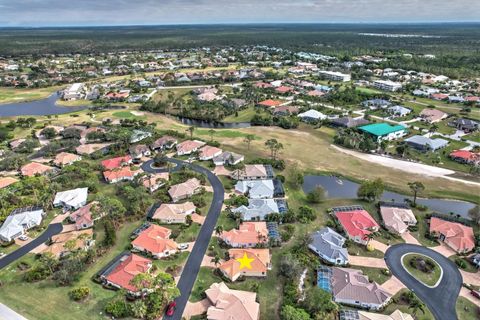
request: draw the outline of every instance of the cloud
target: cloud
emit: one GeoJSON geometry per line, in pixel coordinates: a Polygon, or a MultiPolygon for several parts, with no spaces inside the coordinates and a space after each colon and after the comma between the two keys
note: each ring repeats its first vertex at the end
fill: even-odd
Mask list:
{"type": "Polygon", "coordinates": [[[480,1],[476,0],[315,0],[244,0],[237,1],[215,0],[81,0],[74,1],[56,0],[0,0],[0,25],[13,26],[95,25],[152,24],[229,23],[274,22],[392,22],[479,21],[480,1]]]}

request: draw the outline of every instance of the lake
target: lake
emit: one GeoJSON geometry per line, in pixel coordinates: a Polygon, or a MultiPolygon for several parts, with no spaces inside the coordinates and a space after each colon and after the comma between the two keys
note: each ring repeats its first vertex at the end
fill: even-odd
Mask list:
{"type": "Polygon", "coordinates": [[[6,104],[0,104],[0,117],[21,116],[32,116],[36,115],[41,116],[63,114],[77,111],[82,110],[87,108],[87,106],[69,107],[62,106],[55,104],[58,99],[58,95],[55,93],[45,99],[38,100],[27,102],[22,102],[6,104]]]}
{"type": "MultiPolygon", "coordinates": [[[[321,186],[326,192],[326,198],[339,198],[356,199],[359,186],[359,184],[346,179],[339,178],[332,176],[324,176],[308,175],[304,177],[304,183],[302,187],[303,191],[307,193],[314,189],[317,186],[321,186]]],[[[454,215],[459,214],[464,218],[469,220],[468,211],[476,205],[469,202],[444,199],[437,199],[417,198],[417,203],[424,205],[436,212],[447,215],[454,211],[454,215]]],[[[389,191],[385,191],[382,196],[381,201],[393,201],[403,203],[406,198],[413,199],[413,197],[409,195],[404,195],[389,191]]]]}
{"type": "Polygon", "coordinates": [[[249,128],[252,125],[248,122],[238,122],[226,123],[222,122],[205,120],[195,119],[178,116],[174,117],[181,122],[186,125],[198,127],[202,128],[225,129],[249,128]]]}

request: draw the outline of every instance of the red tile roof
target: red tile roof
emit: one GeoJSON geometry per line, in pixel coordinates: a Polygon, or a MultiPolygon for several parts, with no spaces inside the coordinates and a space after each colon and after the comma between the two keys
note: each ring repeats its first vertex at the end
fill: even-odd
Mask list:
{"type": "Polygon", "coordinates": [[[360,237],[365,240],[366,236],[371,233],[372,233],[371,229],[377,229],[379,226],[376,221],[372,218],[368,212],[364,210],[357,210],[353,211],[344,211],[336,212],[336,216],[349,236],[354,237],[360,237]]]}
{"type": "Polygon", "coordinates": [[[175,241],[169,239],[171,233],[170,229],[157,225],[152,225],[140,233],[139,235],[132,243],[133,246],[142,248],[154,254],[158,254],[162,253],[167,250],[177,250],[178,246],[175,241]]]}
{"type": "Polygon", "coordinates": [[[293,88],[285,86],[281,86],[275,89],[275,91],[279,93],[287,93],[293,91],[293,88]]]}
{"type": "Polygon", "coordinates": [[[269,100],[265,100],[258,103],[259,105],[267,107],[275,107],[283,104],[284,103],[283,101],[268,99],[269,100]]]}
{"type": "Polygon", "coordinates": [[[459,223],[444,220],[434,217],[432,217],[430,221],[430,233],[436,233],[441,234],[445,236],[445,241],[448,241],[449,244],[453,244],[456,248],[455,249],[460,252],[466,252],[470,251],[474,249],[475,245],[474,233],[472,228],[459,223]]]}
{"type": "Polygon", "coordinates": [[[43,174],[53,169],[52,167],[39,163],[35,162],[31,162],[21,167],[21,171],[22,175],[27,176],[33,176],[36,174],[43,174]]]}
{"type": "Polygon", "coordinates": [[[465,150],[456,150],[450,153],[450,157],[454,158],[461,159],[467,162],[474,162],[478,160],[480,160],[480,154],[465,150]]]}
{"type": "Polygon", "coordinates": [[[104,177],[106,181],[112,181],[125,178],[130,178],[135,177],[138,173],[139,175],[139,171],[133,171],[128,167],[122,167],[124,168],[113,170],[103,172],[104,177]]]}
{"type": "Polygon", "coordinates": [[[118,157],[110,159],[104,160],[101,163],[104,168],[108,170],[119,168],[124,165],[129,163],[133,160],[132,159],[130,155],[125,155],[127,156],[118,157]]]}
{"type": "Polygon", "coordinates": [[[152,261],[148,259],[135,254],[131,254],[114,269],[106,278],[106,280],[127,290],[134,292],[138,291],[137,288],[130,284],[131,280],[138,274],[145,273],[150,269],[152,261]]]}

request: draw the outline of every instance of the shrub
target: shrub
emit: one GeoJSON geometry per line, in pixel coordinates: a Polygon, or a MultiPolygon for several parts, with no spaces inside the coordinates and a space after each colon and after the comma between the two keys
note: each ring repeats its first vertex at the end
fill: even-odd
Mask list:
{"type": "Polygon", "coordinates": [[[460,258],[456,258],[458,259],[455,259],[455,262],[459,268],[463,269],[467,268],[467,263],[465,262],[466,261],[460,258]]]}
{"type": "Polygon", "coordinates": [[[76,288],[72,289],[69,293],[69,296],[72,300],[77,301],[82,301],[86,299],[89,296],[90,292],[90,288],[85,286],[83,286],[81,287],[76,288]]]}
{"type": "Polygon", "coordinates": [[[108,302],[105,308],[106,312],[111,315],[115,318],[122,318],[126,317],[130,315],[130,310],[124,298],[122,297],[117,297],[112,300],[108,302]]]}
{"type": "Polygon", "coordinates": [[[319,203],[324,200],[325,196],[325,190],[320,186],[316,186],[312,191],[307,194],[307,200],[308,202],[316,204],[319,203]]]}

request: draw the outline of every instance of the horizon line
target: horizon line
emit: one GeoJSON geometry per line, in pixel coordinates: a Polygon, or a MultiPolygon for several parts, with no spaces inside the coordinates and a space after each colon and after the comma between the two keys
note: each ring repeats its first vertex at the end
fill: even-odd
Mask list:
{"type": "Polygon", "coordinates": [[[107,24],[103,25],[99,24],[71,25],[28,25],[22,26],[0,25],[0,29],[31,29],[54,28],[85,28],[118,27],[163,27],[186,26],[228,26],[269,25],[424,25],[447,24],[480,24],[480,21],[464,21],[446,20],[444,21],[370,21],[334,22],[336,21],[328,22],[261,22],[223,22],[201,23],[177,23],[155,24],[107,24]]]}

